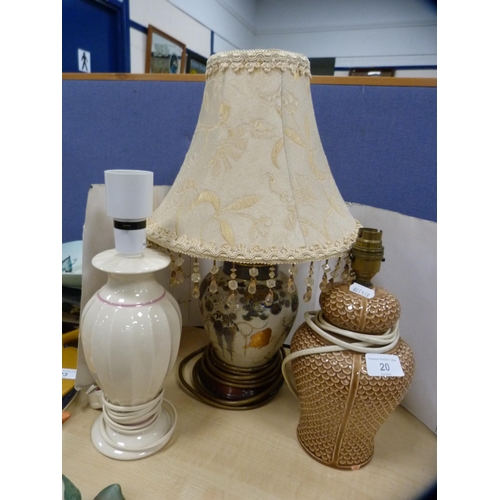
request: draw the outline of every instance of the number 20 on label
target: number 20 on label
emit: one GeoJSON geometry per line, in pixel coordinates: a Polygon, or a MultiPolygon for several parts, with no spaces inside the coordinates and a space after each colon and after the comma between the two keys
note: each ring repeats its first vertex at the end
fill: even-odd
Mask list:
{"type": "Polygon", "coordinates": [[[383,354],[367,353],[365,356],[368,375],[372,376],[399,377],[403,377],[404,375],[398,355],[383,354]]]}

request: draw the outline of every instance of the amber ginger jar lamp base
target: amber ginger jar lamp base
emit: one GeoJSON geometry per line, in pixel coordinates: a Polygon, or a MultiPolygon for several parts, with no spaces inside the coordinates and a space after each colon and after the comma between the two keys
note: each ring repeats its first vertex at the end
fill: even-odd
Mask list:
{"type": "MultiPolygon", "coordinates": [[[[411,383],[415,367],[412,349],[399,336],[400,303],[392,294],[381,288],[374,287],[365,275],[361,280],[356,273],[357,280],[351,283],[329,283],[320,296],[321,311],[306,313],[306,320],[293,335],[290,351],[282,366],[286,378],[286,363],[291,362],[294,384],[287,380],[288,384],[300,401],[301,406],[297,437],[304,450],[321,463],[337,469],[356,470],[367,464],[373,457],[375,436],[380,427],[401,402],[411,383]]],[[[368,238],[368,244],[379,248],[368,256],[374,259],[366,267],[379,268],[382,258],[381,231],[363,228],[357,241],[368,238]]],[[[352,267],[354,272],[362,266],[356,253],[352,267]]]]}

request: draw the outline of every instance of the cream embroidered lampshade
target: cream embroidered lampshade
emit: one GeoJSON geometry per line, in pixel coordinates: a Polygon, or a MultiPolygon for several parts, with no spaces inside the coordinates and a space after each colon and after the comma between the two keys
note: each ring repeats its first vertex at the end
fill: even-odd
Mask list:
{"type": "MultiPolygon", "coordinates": [[[[195,297],[200,294],[200,303],[212,344],[213,362],[217,364],[217,374],[222,369],[220,362],[238,379],[234,386],[240,385],[243,370],[259,370],[273,359],[279,365],[279,350],[290,329],[297,298],[294,284],[295,264],[329,259],[346,255],[356,239],[360,225],[351,215],[334,181],[317,129],[310,89],[310,63],[304,55],[279,50],[250,50],[219,53],[210,57],[207,63],[204,96],[196,130],[184,162],[167,196],[148,221],[147,238],[153,245],[193,257],[225,262],[221,270],[215,264],[208,277],[202,281],[196,259],[192,276],[195,297]],[[278,309],[288,309],[289,317],[276,319],[278,309]],[[288,275],[277,270],[278,264],[288,264],[288,275]]],[[[199,385],[208,385],[218,403],[229,398],[229,407],[245,407],[256,391],[238,388],[244,395],[235,396],[236,389],[225,389],[225,397],[213,384],[197,380],[199,385]],[[245,403],[232,403],[240,397],[245,403]]],[[[309,277],[305,299],[309,298],[313,280],[309,277]]]]}

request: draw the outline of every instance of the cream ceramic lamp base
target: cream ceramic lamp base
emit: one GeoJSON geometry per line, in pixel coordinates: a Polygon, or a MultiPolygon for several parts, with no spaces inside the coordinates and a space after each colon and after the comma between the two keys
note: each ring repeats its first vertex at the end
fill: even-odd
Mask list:
{"type": "Polygon", "coordinates": [[[87,364],[103,394],[103,413],[97,420],[92,429],[92,440],[97,449],[106,456],[121,460],[130,460],[143,458],[157,451],[168,442],[174,430],[177,419],[175,409],[164,397],[163,388],[166,376],[174,366],[179,347],[181,327],[181,314],[177,301],[155,280],[154,273],[170,265],[170,258],[160,252],[146,248],[140,255],[124,256],[115,250],[108,250],[97,255],[91,262],[96,268],[108,273],[108,281],[88,302],[82,314],[81,339],[87,364]]]}
{"type": "Polygon", "coordinates": [[[126,433],[105,429],[106,425],[104,415],[99,416],[92,426],[91,434],[91,438],[94,445],[101,453],[110,458],[127,461],[144,458],[153,454],[159,450],[168,443],[176,427],[177,414],[174,406],[170,403],[166,401],[168,407],[161,410],[156,421],[152,426],[145,430],[140,430],[130,433],[126,433]]]}

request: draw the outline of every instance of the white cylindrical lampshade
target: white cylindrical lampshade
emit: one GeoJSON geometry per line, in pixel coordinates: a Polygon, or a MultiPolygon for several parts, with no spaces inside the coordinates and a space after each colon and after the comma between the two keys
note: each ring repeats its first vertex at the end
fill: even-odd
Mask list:
{"type": "Polygon", "coordinates": [[[105,181],[107,214],[114,219],[114,230],[115,248],[123,255],[139,255],[146,247],[146,220],[153,212],[153,193],[154,175],[152,171],[134,170],[119,170],[105,170],[105,181]]]}
{"type": "Polygon", "coordinates": [[[335,183],[319,137],[310,91],[310,64],[305,56],[279,50],[250,50],[225,52],[211,56],[207,63],[206,82],[202,106],[194,136],[184,162],[170,191],[148,221],[146,238],[155,244],[190,256],[244,263],[281,263],[314,261],[345,254],[355,241],[360,224],[352,217],[335,183]]]}
{"type": "Polygon", "coordinates": [[[106,201],[107,205],[107,214],[115,220],[126,221],[146,220],[152,213],[153,209],[153,188],[154,176],[153,172],[140,170],[118,170],[108,170],[104,171],[105,177],[106,201]]]}

